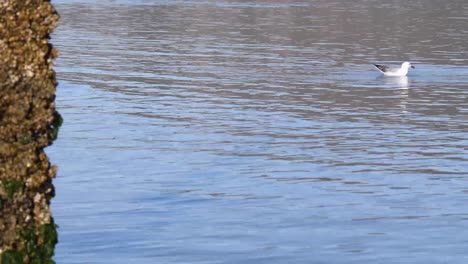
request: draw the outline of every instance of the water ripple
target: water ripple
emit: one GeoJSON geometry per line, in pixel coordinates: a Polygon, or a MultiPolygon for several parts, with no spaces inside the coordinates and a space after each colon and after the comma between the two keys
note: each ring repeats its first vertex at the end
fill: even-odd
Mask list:
{"type": "Polygon", "coordinates": [[[239,0],[205,1],[127,1],[57,0],[57,7],[63,20],[52,38],[61,52],[56,69],[60,83],[57,104],[66,121],[59,139],[49,151],[52,161],[61,167],[53,211],[62,233],[57,252],[57,262],[80,263],[84,260],[95,263],[442,263],[466,263],[466,205],[468,190],[468,77],[465,19],[468,15],[464,0],[440,2],[417,0],[407,2],[351,1],[243,1],[239,0]],[[381,78],[371,63],[399,63],[410,59],[417,67],[407,78],[381,78]]]}

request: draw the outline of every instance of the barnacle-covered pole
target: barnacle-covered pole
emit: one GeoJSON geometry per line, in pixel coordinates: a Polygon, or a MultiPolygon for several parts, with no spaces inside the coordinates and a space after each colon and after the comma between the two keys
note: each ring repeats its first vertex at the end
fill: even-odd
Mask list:
{"type": "Polygon", "coordinates": [[[52,66],[53,59],[57,56],[57,52],[49,42],[49,35],[56,26],[59,17],[50,2],[45,0],[0,0],[0,264],[15,263],[53,263],[52,257],[57,239],[56,227],[50,212],[50,199],[55,195],[52,180],[56,173],[56,168],[50,164],[44,150],[56,137],[62,121],[60,115],[56,112],[54,102],[57,83],[52,66]]]}

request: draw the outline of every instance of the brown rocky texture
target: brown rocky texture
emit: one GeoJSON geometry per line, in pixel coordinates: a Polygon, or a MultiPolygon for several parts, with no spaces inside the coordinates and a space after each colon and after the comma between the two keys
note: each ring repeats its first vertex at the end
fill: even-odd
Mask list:
{"type": "Polygon", "coordinates": [[[0,0],[0,264],[21,262],[26,263],[50,263],[51,259],[50,245],[56,242],[55,226],[49,208],[50,200],[54,195],[52,180],[56,173],[56,168],[50,164],[44,150],[56,138],[61,119],[54,106],[56,82],[52,61],[57,56],[57,52],[49,42],[49,35],[56,26],[59,17],[49,1],[39,0],[0,0]]]}

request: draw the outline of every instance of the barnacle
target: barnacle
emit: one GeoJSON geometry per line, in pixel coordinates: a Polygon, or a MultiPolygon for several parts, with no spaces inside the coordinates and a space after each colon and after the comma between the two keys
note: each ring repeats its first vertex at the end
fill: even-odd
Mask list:
{"type": "Polygon", "coordinates": [[[56,173],[56,167],[51,165],[44,151],[45,147],[49,146],[56,137],[62,121],[54,106],[56,83],[52,62],[58,53],[48,41],[49,35],[57,24],[59,17],[50,2],[45,0],[1,0],[0,5],[0,263],[51,263],[54,247],[57,240],[56,227],[51,216],[49,205],[54,192],[52,180],[56,173]]]}

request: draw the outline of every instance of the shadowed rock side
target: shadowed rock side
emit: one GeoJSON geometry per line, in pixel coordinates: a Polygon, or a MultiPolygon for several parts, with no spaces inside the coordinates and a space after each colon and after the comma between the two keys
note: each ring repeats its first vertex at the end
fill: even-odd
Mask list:
{"type": "Polygon", "coordinates": [[[58,129],[62,121],[54,106],[55,89],[57,84],[52,66],[52,61],[58,53],[48,42],[49,35],[56,26],[59,17],[50,2],[41,0],[0,0],[0,264],[13,263],[53,263],[52,258],[57,238],[56,227],[51,216],[49,205],[54,193],[52,179],[56,173],[56,167],[52,166],[43,150],[57,137],[58,129]]]}

